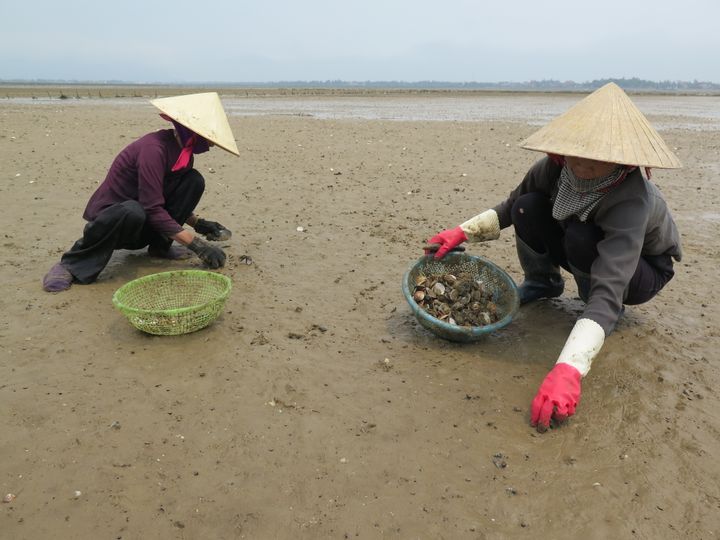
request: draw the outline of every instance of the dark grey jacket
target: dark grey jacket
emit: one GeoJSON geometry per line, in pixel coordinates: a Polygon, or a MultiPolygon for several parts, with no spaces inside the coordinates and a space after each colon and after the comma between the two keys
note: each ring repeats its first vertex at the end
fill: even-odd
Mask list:
{"type": "MultiPolygon", "coordinates": [[[[657,187],[644,179],[639,169],[634,169],[624,181],[602,198],[586,220],[603,229],[604,237],[597,245],[598,255],[591,267],[591,285],[589,298],[582,317],[596,321],[608,335],[614,327],[620,313],[623,299],[629,283],[636,270],[640,256],[670,255],[679,262],[682,256],[680,237],[664,198],[657,187]]],[[[519,186],[512,191],[506,200],[494,208],[498,215],[501,229],[511,225],[511,209],[514,202],[521,195],[531,192],[545,193],[553,202],[557,193],[559,178],[562,166],[546,156],[533,165],[519,186]]]]}

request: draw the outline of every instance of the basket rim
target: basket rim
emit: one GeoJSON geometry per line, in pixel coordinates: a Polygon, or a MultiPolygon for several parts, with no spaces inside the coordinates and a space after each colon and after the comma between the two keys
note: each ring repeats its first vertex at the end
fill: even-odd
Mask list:
{"type": "Polygon", "coordinates": [[[194,269],[188,269],[184,270],[178,270],[149,274],[145,276],[132,280],[118,288],[113,295],[112,300],[113,305],[125,314],[142,315],[146,315],[151,314],[156,315],[160,313],[172,316],[192,312],[207,306],[227,299],[232,287],[232,282],[230,278],[221,273],[194,269]],[[218,297],[203,304],[197,304],[180,308],[162,309],[145,309],[128,306],[119,300],[119,296],[128,289],[141,283],[162,279],[171,275],[179,275],[201,275],[215,279],[224,283],[225,288],[218,297]]]}
{"type": "Polygon", "coordinates": [[[430,254],[422,256],[410,265],[403,276],[402,287],[403,293],[415,316],[422,319],[441,330],[466,337],[480,337],[503,328],[510,323],[518,311],[520,306],[517,286],[511,276],[502,268],[488,259],[481,256],[464,253],[455,253],[445,256],[481,263],[489,267],[506,281],[513,294],[513,300],[511,308],[503,318],[489,325],[468,327],[451,324],[434,317],[416,303],[414,299],[408,283],[409,274],[421,264],[434,256],[430,254]]]}

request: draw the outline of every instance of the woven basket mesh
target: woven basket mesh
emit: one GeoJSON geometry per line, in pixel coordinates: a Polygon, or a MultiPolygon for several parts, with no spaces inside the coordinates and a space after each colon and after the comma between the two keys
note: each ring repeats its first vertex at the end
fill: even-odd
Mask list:
{"type": "Polygon", "coordinates": [[[519,298],[517,287],[511,277],[501,268],[484,258],[463,253],[449,253],[443,259],[437,260],[432,256],[424,256],[414,263],[405,274],[403,281],[403,292],[419,323],[428,330],[445,339],[463,342],[475,341],[505,326],[511,322],[519,307],[519,298]],[[497,307],[498,321],[490,325],[474,327],[457,326],[440,320],[434,317],[417,304],[413,298],[415,280],[419,275],[458,274],[466,272],[471,274],[475,280],[483,281],[485,290],[490,293],[497,307]]]}
{"type": "Polygon", "coordinates": [[[221,312],[231,289],[231,282],[229,278],[219,273],[196,270],[185,270],[153,274],[129,282],[116,291],[113,297],[113,303],[128,319],[133,326],[147,333],[158,335],[177,335],[193,332],[211,324],[221,312]]]}

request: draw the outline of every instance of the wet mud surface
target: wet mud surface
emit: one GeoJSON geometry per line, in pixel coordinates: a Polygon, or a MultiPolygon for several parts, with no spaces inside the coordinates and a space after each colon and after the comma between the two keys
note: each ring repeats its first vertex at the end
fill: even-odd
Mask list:
{"type": "MultiPolygon", "coordinates": [[[[270,115],[231,117],[241,158],[215,150],[195,158],[207,186],[198,213],[233,230],[224,274],[233,279],[233,290],[221,317],[205,330],[179,337],[150,336],[135,330],[111,304],[112,292],[133,278],[166,270],[201,267],[197,260],[164,262],[139,251],[117,252],[97,283],[53,295],[41,291],[41,276],[80,235],[84,205],[119,150],[137,137],[165,126],[150,105],[39,105],[0,101],[0,134],[3,313],[0,323],[0,496],[15,496],[0,506],[0,538],[68,538],[716,538],[720,533],[720,389],[717,270],[719,260],[720,132],[669,128],[660,132],[686,166],[680,171],[655,171],[654,180],[666,196],[682,233],[684,256],[674,278],[650,304],[629,307],[583,382],[583,399],[567,425],[540,435],[529,427],[529,404],[583,307],[570,278],[563,298],[524,306],[509,326],[478,343],[456,344],[440,340],[419,326],[401,292],[402,273],[420,256],[419,242],[500,202],[538,156],[516,146],[536,128],[524,121],[391,121],[270,115]]],[[[504,230],[498,241],[467,247],[520,278],[512,231],[504,230]]]]}

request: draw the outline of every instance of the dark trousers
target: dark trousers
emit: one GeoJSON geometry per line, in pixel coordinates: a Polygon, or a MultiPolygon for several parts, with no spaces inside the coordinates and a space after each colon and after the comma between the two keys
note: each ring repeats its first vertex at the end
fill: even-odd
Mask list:
{"type": "MultiPolygon", "coordinates": [[[[573,268],[590,275],[592,264],[598,255],[597,243],[605,237],[602,229],[592,223],[582,222],[573,217],[560,223],[552,217],[552,204],[548,197],[539,193],[528,193],[518,198],[512,208],[512,220],[516,235],[535,251],[539,253],[549,252],[552,261],[570,272],[573,268]]],[[[636,269],[628,285],[623,303],[629,305],[642,304],[654,297],[674,275],[672,259],[668,254],[658,256],[641,256],[636,269]]]]}
{"type": "MultiPolygon", "coordinates": [[[[70,250],[63,254],[61,261],[78,282],[85,284],[93,282],[108,263],[115,249],[139,249],[149,245],[164,251],[171,246],[172,239],[158,233],[147,225],[145,211],[138,201],[129,200],[104,208],[94,220],[87,223],[84,229],[82,238],[76,241],[70,250]]],[[[174,182],[171,190],[165,192],[165,208],[170,216],[181,225],[192,215],[204,191],[204,179],[198,171],[192,169],[174,182]]]]}

